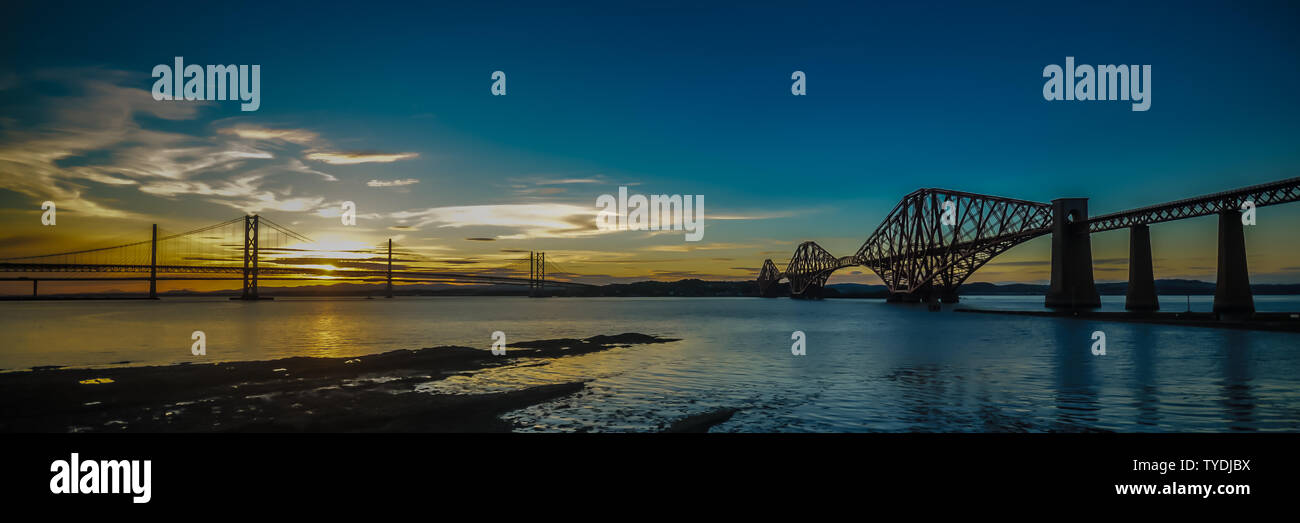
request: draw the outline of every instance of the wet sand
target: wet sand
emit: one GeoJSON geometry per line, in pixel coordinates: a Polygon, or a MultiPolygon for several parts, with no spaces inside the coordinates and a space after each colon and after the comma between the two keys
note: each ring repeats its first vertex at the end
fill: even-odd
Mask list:
{"type": "Polygon", "coordinates": [[[505,356],[493,356],[489,350],[452,346],[396,351],[350,358],[293,357],[276,360],[101,369],[65,369],[45,367],[29,371],[0,374],[0,432],[508,432],[514,427],[499,415],[583,390],[582,381],[532,387],[516,391],[484,394],[437,394],[414,391],[417,384],[533,359],[547,359],[678,340],[634,333],[581,339],[557,339],[512,343],[505,356]],[[112,380],[84,384],[88,380],[112,380]]]}

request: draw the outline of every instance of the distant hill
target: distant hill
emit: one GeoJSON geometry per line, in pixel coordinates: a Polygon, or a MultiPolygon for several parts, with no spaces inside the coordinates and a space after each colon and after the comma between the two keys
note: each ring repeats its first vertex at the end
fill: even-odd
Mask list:
{"type": "MultiPolygon", "coordinates": [[[[981,282],[962,284],[960,295],[1045,295],[1049,288],[1049,285],[1025,284],[994,284],[981,282]]],[[[1215,283],[1195,280],[1177,279],[1163,279],[1155,281],[1156,293],[1166,295],[1213,295],[1215,291],[1215,283]]],[[[1254,284],[1251,291],[1257,295],[1281,295],[1300,294],[1300,284],[1254,284]]],[[[1127,282],[1096,284],[1100,295],[1125,295],[1127,291],[1127,282]]]]}
{"type": "Polygon", "coordinates": [[[625,284],[611,284],[592,288],[571,290],[572,295],[587,296],[669,297],[675,296],[684,297],[696,297],[757,296],[758,292],[757,283],[753,281],[706,281],[698,279],[686,279],[673,282],[647,281],[625,284]]]}
{"type": "MultiPolygon", "coordinates": [[[[615,284],[579,291],[579,295],[590,296],[757,296],[757,284],[752,281],[706,281],[694,279],[671,282],[646,281],[629,284],[615,284]]],[[[1043,296],[1048,292],[1049,285],[1016,283],[1006,284],[976,282],[964,284],[960,290],[959,295],[1018,295],[1043,296]]],[[[829,284],[823,296],[827,298],[884,298],[889,294],[886,286],[852,283],[829,284]]],[[[1214,283],[1192,280],[1167,279],[1155,281],[1158,294],[1175,295],[1213,295],[1215,288],[1214,283]]],[[[1300,284],[1252,284],[1252,291],[1258,295],[1300,294],[1300,284]]],[[[1097,284],[1098,290],[1101,295],[1124,295],[1127,291],[1127,282],[1097,284]]],[[[788,284],[782,284],[779,295],[788,295],[788,284]]]]}

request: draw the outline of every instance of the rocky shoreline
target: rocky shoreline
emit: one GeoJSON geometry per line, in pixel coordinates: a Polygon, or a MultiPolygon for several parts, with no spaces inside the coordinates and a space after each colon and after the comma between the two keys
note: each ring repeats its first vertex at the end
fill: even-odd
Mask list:
{"type": "Polygon", "coordinates": [[[554,339],[513,343],[505,356],[493,356],[489,350],[455,346],[393,351],[351,358],[294,357],[275,360],[100,369],[45,368],[0,374],[0,432],[510,432],[514,427],[499,415],[575,393],[585,388],[582,381],[531,387],[516,391],[481,394],[437,394],[414,391],[418,384],[523,361],[592,353],[621,347],[672,342],[679,340],[634,333],[578,339],[554,339]]]}

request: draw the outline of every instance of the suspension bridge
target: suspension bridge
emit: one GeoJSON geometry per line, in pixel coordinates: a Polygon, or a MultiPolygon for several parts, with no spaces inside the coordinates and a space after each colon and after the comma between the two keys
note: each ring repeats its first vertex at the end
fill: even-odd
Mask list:
{"type": "Polygon", "coordinates": [[[0,273],[18,273],[24,276],[0,276],[0,281],[32,281],[32,297],[38,297],[39,281],[149,281],[148,298],[158,298],[158,281],[242,280],[242,291],[236,299],[255,300],[268,298],[259,294],[259,281],[274,280],[319,283],[352,282],[383,283],[385,297],[393,297],[394,284],[526,285],[530,296],[544,296],[547,288],[592,287],[576,281],[547,280],[547,274],[568,274],[538,252],[529,252],[528,259],[483,260],[430,258],[410,249],[396,248],[391,239],[367,249],[332,250],[320,248],[308,237],[262,216],[250,215],[170,235],[153,224],[150,239],[87,249],[0,259],[0,273]],[[449,271],[446,266],[476,266],[481,268],[449,271]],[[117,273],[126,276],[102,276],[117,273]]]}
{"type": "Polygon", "coordinates": [[[970,276],[996,256],[1032,238],[1052,234],[1051,283],[1044,305],[1060,309],[1087,309],[1101,306],[1092,271],[1091,234],[1121,229],[1130,230],[1129,282],[1125,308],[1129,310],[1153,311],[1159,308],[1154,283],[1149,225],[1207,215],[1218,215],[1218,274],[1214,303],[1215,313],[1253,313],[1241,211],[1248,204],[1254,208],[1300,201],[1300,177],[1284,180],[1093,217],[1088,216],[1088,198],[1061,198],[1045,203],[941,189],[923,188],[905,196],[852,256],[836,257],[811,240],[799,245],[782,272],[770,258],[764,262],[757,279],[760,293],[767,298],[778,295],[781,281],[788,281],[791,298],[819,298],[830,275],[841,268],[856,266],[870,268],[886,284],[892,301],[956,302],[958,288],[970,276]]]}

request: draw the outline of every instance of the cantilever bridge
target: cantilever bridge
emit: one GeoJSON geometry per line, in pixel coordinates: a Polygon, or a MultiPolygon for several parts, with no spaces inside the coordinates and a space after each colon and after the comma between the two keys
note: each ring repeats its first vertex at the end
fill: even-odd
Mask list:
{"type": "Polygon", "coordinates": [[[262,299],[258,290],[258,280],[294,280],[318,283],[351,282],[385,283],[386,297],[393,297],[393,283],[494,284],[528,286],[530,295],[544,293],[546,287],[591,287],[581,282],[546,280],[546,273],[563,273],[554,263],[545,261],[544,253],[530,253],[527,259],[497,261],[494,267],[489,260],[440,260],[428,258],[410,250],[395,249],[391,239],[372,248],[342,251],[317,248],[311,239],[264,217],[251,215],[180,233],[159,235],[159,228],[154,224],[150,239],[82,250],[0,259],[0,272],[26,274],[22,276],[0,277],[0,281],[32,281],[32,297],[37,296],[39,281],[149,281],[149,298],[157,298],[157,281],[198,280],[238,280],[243,282],[241,299],[262,299]],[[442,269],[448,265],[485,267],[455,271],[442,269]],[[128,276],[100,276],[106,273],[122,273],[128,276]]]}
{"type": "Polygon", "coordinates": [[[956,302],[959,286],[990,259],[1030,239],[1049,234],[1053,236],[1051,285],[1045,305],[1055,308],[1093,308],[1101,305],[1093,279],[1090,234],[1125,228],[1130,230],[1130,273],[1126,308],[1133,310],[1157,310],[1158,306],[1153,277],[1149,225],[1205,215],[1219,215],[1218,274],[1214,311],[1224,313],[1254,312],[1246,262],[1244,237],[1240,213],[1246,201],[1257,207],[1300,201],[1300,177],[1089,218],[1086,198],[1062,198],[1045,203],[939,189],[920,189],[904,197],[852,257],[837,257],[810,240],[799,245],[783,272],[769,259],[765,261],[757,279],[762,296],[776,296],[779,281],[788,280],[791,298],[817,298],[834,270],[852,266],[868,267],[886,283],[891,300],[956,302]],[[951,219],[944,223],[945,210],[951,219]]]}

